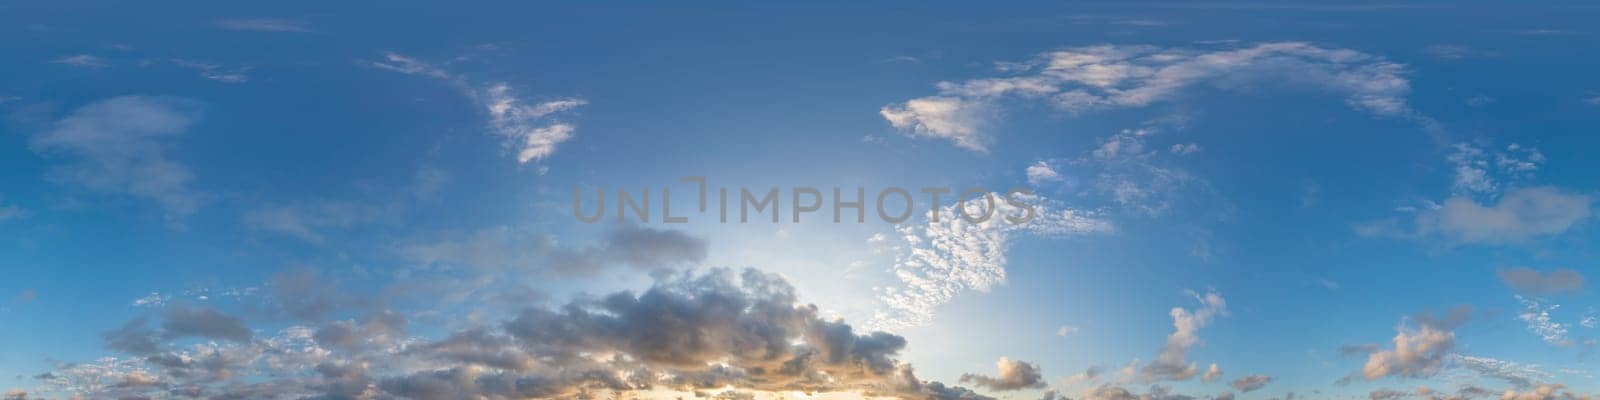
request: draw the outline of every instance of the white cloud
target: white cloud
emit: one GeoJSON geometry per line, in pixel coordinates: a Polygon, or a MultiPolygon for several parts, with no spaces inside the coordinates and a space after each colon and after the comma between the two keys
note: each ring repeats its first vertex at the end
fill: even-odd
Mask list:
{"type": "Polygon", "coordinates": [[[1055,330],[1056,335],[1064,337],[1079,332],[1080,328],[1076,326],[1064,325],[1055,330]]]}
{"type": "Polygon", "coordinates": [[[1211,363],[1201,378],[1204,383],[1207,383],[1213,382],[1222,377],[1223,372],[1216,363],[1211,363]]]}
{"type": "Polygon", "coordinates": [[[1045,183],[1062,181],[1062,177],[1050,164],[1045,161],[1039,161],[1034,164],[1027,167],[1025,171],[1028,182],[1032,185],[1037,186],[1045,183]]]}
{"type": "Polygon", "coordinates": [[[1499,190],[1505,183],[1526,178],[1536,171],[1545,160],[1544,155],[1536,148],[1522,146],[1514,143],[1507,146],[1502,150],[1484,148],[1466,143],[1458,143],[1453,146],[1455,150],[1447,158],[1454,170],[1453,192],[1459,195],[1482,194],[1490,194],[1499,190]]]}
{"type": "Polygon", "coordinates": [[[1170,149],[1170,153],[1181,155],[1187,155],[1196,153],[1202,150],[1200,145],[1193,143],[1181,143],[1172,145],[1170,149]]]}
{"type": "Polygon", "coordinates": [[[1432,376],[1440,371],[1454,351],[1456,342],[1455,328],[1462,324],[1470,314],[1470,308],[1458,307],[1442,318],[1435,318],[1426,315],[1416,319],[1416,326],[1412,326],[1411,319],[1403,319],[1393,339],[1393,348],[1371,352],[1361,371],[1362,377],[1369,381],[1391,376],[1405,378],[1423,378],[1432,376]]]}
{"type": "Polygon", "coordinates": [[[86,54],[79,54],[59,58],[51,61],[51,63],[59,64],[82,68],[103,68],[109,66],[108,62],[102,58],[97,56],[86,54]]]}
{"type": "Polygon", "coordinates": [[[556,115],[568,113],[587,104],[586,100],[574,98],[557,99],[539,102],[532,102],[516,96],[511,86],[505,83],[492,83],[481,89],[476,89],[462,77],[416,59],[393,53],[386,53],[385,60],[370,63],[375,67],[407,74],[424,76],[442,79],[462,88],[466,95],[481,104],[489,118],[489,127],[492,133],[502,138],[504,146],[512,151],[520,164],[543,160],[553,154],[559,145],[574,137],[575,128],[573,124],[555,119],[556,115]]]}
{"type": "Polygon", "coordinates": [[[134,300],[132,304],[136,307],[143,307],[158,308],[165,305],[170,298],[169,296],[165,296],[158,292],[153,292],[149,294],[134,300]]]}
{"type": "MultiPolygon", "coordinates": [[[[897,229],[905,243],[904,251],[897,255],[893,270],[901,285],[897,287],[879,288],[881,298],[887,308],[876,313],[872,322],[875,329],[891,330],[905,327],[926,325],[931,322],[938,307],[967,291],[985,292],[1006,280],[1006,253],[1015,235],[1026,234],[1059,237],[1111,232],[1113,226],[1094,212],[1074,209],[1038,196],[1017,196],[1024,202],[1034,206],[1037,217],[1025,224],[1013,224],[1004,220],[1003,215],[1020,215],[1022,211],[1007,204],[1002,193],[994,193],[998,210],[994,217],[982,223],[969,223],[958,216],[954,204],[929,212],[920,224],[905,224],[897,229]]],[[[983,202],[977,201],[968,204],[973,214],[980,214],[983,202]]]]}
{"type": "Polygon", "coordinates": [[[1550,313],[1560,307],[1558,304],[1543,304],[1539,301],[1518,295],[1514,297],[1523,305],[1523,309],[1516,314],[1519,320],[1527,324],[1528,331],[1538,336],[1547,343],[1554,345],[1563,346],[1569,344],[1567,336],[1568,331],[1565,326],[1552,320],[1550,313]]]}
{"type": "Polygon", "coordinates": [[[1199,373],[1198,365],[1187,360],[1188,353],[1193,346],[1199,343],[1199,330],[1205,327],[1216,317],[1228,315],[1226,302],[1223,297],[1215,292],[1208,292],[1203,295],[1192,292],[1188,293],[1201,303],[1199,307],[1191,311],[1178,306],[1171,309],[1170,314],[1173,320],[1174,332],[1167,337],[1166,344],[1156,360],[1140,369],[1140,378],[1144,381],[1162,381],[1167,380],[1178,381],[1187,380],[1199,373]]]}
{"type": "Polygon", "coordinates": [[[242,68],[228,68],[221,65],[190,60],[180,59],[175,59],[171,62],[180,67],[198,72],[202,78],[225,83],[242,83],[248,81],[249,77],[246,73],[249,69],[248,67],[242,68]]]}
{"type": "Polygon", "coordinates": [[[542,160],[555,152],[557,145],[573,137],[574,126],[566,123],[549,123],[544,120],[548,115],[572,110],[588,103],[580,99],[564,99],[525,105],[522,100],[512,96],[510,87],[503,83],[490,86],[483,94],[491,120],[491,127],[495,133],[505,138],[507,146],[514,149],[519,163],[542,160]]]}
{"type": "Polygon", "coordinates": [[[1001,99],[1010,98],[1044,102],[1072,114],[1108,109],[1141,107],[1174,99],[1181,93],[1201,86],[1230,90],[1245,90],[1264,85],[1278,85],[1316,90],[1343,96],[1350,107],[1381,116],[1405,118],[1428,122],[1410,108],[1405,99],[1410,90],[1404,66],[1353,50],[1320,47],[1300,42],[1277,42],[1239,48],[1221,47],[1199,49],[1104,45],[1045,52],[1026,63],[1006,63],[1013,76],[938,83],[939,94],[883,107],[879,113],[894,126],[913,135],[949,140],[962,148],[982,152],[993,139],[985,128],[996,114],[992,109],[1001,99]]]}
{"type": "Polygon", "coordinates": [[[198,107],[193,101],[167,97],[123,96],[100,101],[76,109],[45,132],[34,136],[30,143],[35,152],[48,155],[62,155],[72,159],[73,163],[55,168],[50,173],[51,179],[76,185],[98,192],[127,195],[156,202],[163,208],[169,220],[183,219],[197,211],[204,195],[189,187],[194,175],[187,166],[168,157],[166,153],[167,143],[171,138],[184,135],[199,116],[198,107]]]}
{"type": "Polygon", "coordinates": [[[901,104],[884,106],[879,113],[893,126],[903,130],[911,135],[950,140],[959,147],[980,152],[986,151],[991,138],[983,129],[990,110],[988,104],[966,100],[956,97],[939,96],[914,99],[901,104]]]}

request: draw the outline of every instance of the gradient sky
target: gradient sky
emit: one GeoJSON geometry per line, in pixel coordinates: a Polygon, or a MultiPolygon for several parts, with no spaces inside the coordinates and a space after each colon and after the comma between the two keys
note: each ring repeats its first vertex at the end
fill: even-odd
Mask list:
{"type": "Polygon", "coordinates": [[[877,3],[613,5],[574,2],[346,5],[288,1],[257,5],[204,2],[7,2],[0,10],[0,387],[6,398],[674,398],[679,396],[1150,399],[1554,399],[1600,394],[1595,363],[1600,298],[1584,281],[1597,273],[1593,204],[1600,192],[1600,81],[1593,4],[1536,2],[1296,3],[877,3]],[[791,188],[877,192],[885,187],[1027,189],[1040,217],[1025,224],[956,222],[947,195],[936,223],[921,193],[913,219],[897,224],[879,221],[832,223],[830,208],[789,221],[791,188]],[[672,190],[673,211],[690,222],[579,223],[572,212],[572,190],[617,192],[672,190]],[[710,188],[780,189],[783,222],[722,223],[694,209],[697,187],[684,176],[703,176],[710,188]]]}

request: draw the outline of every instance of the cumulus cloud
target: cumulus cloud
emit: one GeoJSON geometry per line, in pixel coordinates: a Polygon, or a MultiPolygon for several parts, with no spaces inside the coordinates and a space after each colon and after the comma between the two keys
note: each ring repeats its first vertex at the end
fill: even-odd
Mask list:
{"type": "Polygon", "coordinates": [[[1260,389],[1273,380],[1273,378],[1265,375],[1249,375],[1237,379],[1231,382],[1230,386],[1243,393],[1246,393],[1260,389]]]}
{"type": "Polygon", "coordinates": [[[167,151],[171,140],[186,133],[199,117],[199,106],[193,101],[169,97],[123,96],[99,101],[80,107],[54,123],[50,129],[31,138],[30,145],[38,153],[70,160],[69,164],[58,166],[48,173],[52,180],[78,186],[97,192],[130,196],[154,202],[161,206],[169,220],[175,221],[196,213],[205,195],[190,187],[194,175],[188,166],[169,157],[167,151]]]}
{"type": "Polygon", "coordinates": [[[1042,375],[1037,365],[1017,360],[1013,360],[1003,357],[997,362],[998,374],[994,377],[978,374],[963,374],[959,380],[963,383],[969,383],[975,386],[987,388],[996,391],[1012,391],[1024,389],[1045,387],[1042,375]]]}
{"type": "Polygon", "coordinates": [[[1555,270],[1547,273],[1525,267],[1498,270],[1498,275],[1502,282],[1518,292],[1524,294],[1538,296],[1545,296],[1580,293],[1585,287],[1586,281],[1582,274],[1576,271],[1568,269],[1555,270]]]}
{"type": "Polygon", "coordinates": [[[1142,367],[1139,372],[1142,381],[1178,381],[1187,380],[1200,373],[1196,363],[1186,360],[1189,350],[1200,342],[1199,331],[1210,323],[1215,317],[1228,315],[1226,302],[1222,296],[1215,292],[1208,292],[1203,295],[1191,291],[1190,295],[1200,302],[1200,306],[1192,310],[1175,307],[1169,312],[1173,320],[1174,332],[1167,337],[1166,344],[1156,360],[1142,367]]]}
{"type": "Polygon", "coordinates": [[[1454,309],[1440,318],[1427,313],[1412,319],[1402,320],[1393,339],[1393,348],[1379,350],[1370,354],[1361,371],[1362,376],[1369,381],[1386,377],[1419,378],[1429,377],[1439,372],[1448,358],[1454,351],[1456,342],[1455,329],[1470,317],[1471,307],[1462,306],[1454,309]]]}
{"type": "MultiPolygon", "coordinates": [[[[1004,216],[1019,216],[1025,211],[1007,204],[1003,193],[984,193],[996,199],[994,216],[983,223],[970,223],[960,217],[955,203],[928,212],[919,223],[904,224],[896,229],[905,243],[902,253],[896,255],[894,273],[902,285],[880,289],[880,298],[888,309],[876,312],[873,322],[874,328],[887,330],[925,325],[931,322],[938,307],[954,299],[958,294],[969,291],[985,292],[1006,280],[1006,252],[1017,235],[1029,235],[1051,237],[1067,237],[1111,232],[1112,225],[1092,211],[1078,210],[1040,196],[1020,195],[1015,198],[1034,207],[1037,216],[1027,223],[1015,224],[1004,220],[1004,216]]],[[[980,199],[967,203],[970,215],[982,215],[988,205],[980,199]]]]}
{"type": "Polygon", "coordinates": [[[1173,48],[1101,45],[1045,52],[1024,63],[1007,63],[1007,76],[937,83],[938,94],[884,106],[879,112],[891,125],[913,136],[949,140],[961,148],[982,152],[994,140],[987,127],[998,114],[995,110],[1003,100],[1012,99],[1041,102],[1073,114],[1109,109],[1142,107],[1175,99],[1181,94],[1202,88],[1241,91],[1268,84],[1326,92],[1342,96],[1351,107],[1374,115],[1424,120],[1412,110],[1405,99],[1410,90],[1404,66],[1365,53],[1296,42],[1261,43],[1247,47],[1173,48]]]}
{"type": "Polygon", "coordinates": [[[958,147],[980,152],[985,152],[992,139],[984,129],[991,110],[989,105],[956,97],[939,96],[914,99],[900,104],[884,106],[879,114],[893,126],[913,136],[950,140],[958,147]]]}
{"type": "Polygon", "coordinates": [[[1047,183],[1061,181],[1063,177],[1050,164],[1044,161],[1039,161],[1026,168],[1025,172],[1028,182],[1034,186],[1038,186],[1047,183]]]}
{"type": "Polygon", "coordinates": [[[495,82],[480,87],[469,82],[465,77],[416,59],[395,53],[387,53],[383,61],[376,61],[369,63],[374,67],[412,75],[426,76],[450,82],[483,107],[488,117],[488,123],[491,133],[501,138],[504,146],[511,151],[520,164],[539,161],[553,155],[558,146],[574,137],[576,126],[559,118],[587,104],[587,100],[575,98],[554,99],[545,101],[530,101],[517,95],[509,83],[495,82]]]}
{"type": "Polygon", "coordinates": [[[1213,382],[1220,378],[1223,374],[1217,363],[1211,363],[1206,372],[1202,376],[1202,381],[1208,383],[1213,382]]]}
{"type": "MultiPolygon", "coordinates": [[[[292,399],[313,398],[567,398],[666,390],[687,393],[737,388],[737,395],[799,391],[811,393],[853,392],[871,396],[947,399],[989,399],[967,389],[918,379],[911,367],[897,359],[907,340],[886,332],[861,332],[843,321],[823,318],[816,306],[799,302],[793,288],[779,276],[754,271],[717,270],[671,274],[642,292],[623,291],[601,296],[581,296],[559,307],[529,306],[500,323],[468,323],[444,337],[413,336],[401,314],[387,311],[372,312],[361,318],[328,320],[315,326],[295,325],[268,335],[255,335],[237,318],[213,309],[176,304],[161,315],[154,329],[147,318],[138,318],[106,334],[107,346],[132,357],[106,357],[90,363],[63,364],[39,378],[43,393],[91,398],[171,397],[292,399]],[[219,340],[195,343],[183,337],[219,340]]],[[[1036,366],[1004,364],[991,385],[1036,387],[1040,379],[1036,366]]]]}

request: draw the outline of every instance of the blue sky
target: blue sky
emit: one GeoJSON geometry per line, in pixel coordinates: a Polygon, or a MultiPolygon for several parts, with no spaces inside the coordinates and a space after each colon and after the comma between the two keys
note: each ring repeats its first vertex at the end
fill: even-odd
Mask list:
{"type": "Polygon", "coordinates": [[[1124,399],[1455,398],[1574,398],[1600,393],[1594,360],[1600,300],[1585,281],[1594,275],[1595,126],[1600,126],[1600,89],[1591,23],[1600,10],[1584,3],[953,3],[632,5],[564,3],[391,4],[384,7],[297,2],[257,5],[172,2],[144,6],[0,3],[0,273],[0,386],[7,398],[675,398],[679,396],[1124,399]],[[827,206],[796,224],[787,218],[796,187],[856,189],[910,188],[917,213],[904,223],[868,222],[831,224],[827,206]],[[580,223],[572,212],[572,190],[670,194],[675,216],[688,209],[689,222],[580,223]],[[948,195],[936,210],[917,188],[1023,190],[1040,217],[1023,224],[959,222],[948,195]],[[723,223],[693,210],[696,188],[684,176],[701,176],[710,188],[780,190],[782,222],[723,223]]]}

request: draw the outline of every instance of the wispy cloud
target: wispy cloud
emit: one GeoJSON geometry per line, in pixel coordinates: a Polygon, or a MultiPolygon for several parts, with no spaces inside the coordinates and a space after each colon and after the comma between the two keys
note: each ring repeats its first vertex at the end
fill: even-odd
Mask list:
{"type": "Polygon", "coordinates": [[[488,124],[492,133],[502,138],[504,146],[512,150],[518,163],[523,164],[540,161],[554,154],[559,145],[573,138],[577,130],[574,124],[561,120],[558,116],[572,113],[578,108],[588,104],[586,100],[577,98],[568,98],[543,101],[530,101],[517,96],[511,86],[503,82],[492,83],[478,88],[463,76],[454,74],[442,68],[403,55],[387,53],[384,60],[369,63],[374,67],[406,74],[424,76],[444,80],[460,87],[465,94],[483,107],[489,118],[488,124]]]}
{"type": "Polygon", "coordinates": [[[161,206],[170,222],[176,222],[196,212],[206,195],[191,187],[194,174],[189,167],[167,156],[168,142],[173,138],[184,135],[199,117],[199,105],[191,100],[167,97],[125,96],[103,100],[80,107],[56,122],[47,130],[31,138],[30,145],[38,153],[67,159],[69,163],[54,168],[49,174],[50,179],[103,193],[126,195],[155,202],[161,206]]]}
{"type": "Polygon", "coordinates": [[[110,65],[108,61],[98,56],[86,54],[79,54],[59,58],[52,60],[51,63],[66,65],[81,68],[104,68],[110,65]]]}
{"type": "Polygon", "coordinates": [[[215,21],[214,25],[220,28],[229,30],[246,31],[291,33],[315,33],[316,31],[305,21],[269,18],[243,18],[239,19],[224,19],[215,21]]]}
{"type": "Polygon", "coordinates": [[[909,136],[948,140],[965,149],[984,152],[995,139],[989,127],[999,114],[1000,100],[1009,98],[1042,102],[1067,113],[1076,114],[1112,109],[1142,107],[1175,99],[1180,93],[1214,82],[1231,82],[1224,87],[1238,87],[1240,82],[1300,86],[1343,96],[1351,107],[1376,115],[1412,119],[1431,127],[1433,122],[1415,112],[1406,101],[1410,88],[1405,66],[1353,50],[1320,47],[1303,42],[1264,43],[1244,48],[1225,47],[1196,49],[1106,45],[1076,48],[1044,53],[1027,62],[1006,64],[1010,76],[937,83],[938,94],[883,106],[879,115],[909,136]]]}

